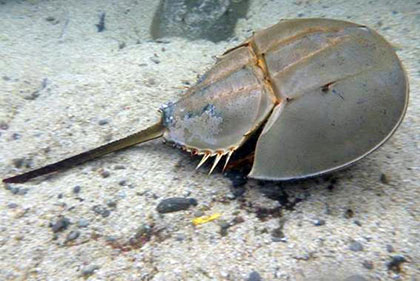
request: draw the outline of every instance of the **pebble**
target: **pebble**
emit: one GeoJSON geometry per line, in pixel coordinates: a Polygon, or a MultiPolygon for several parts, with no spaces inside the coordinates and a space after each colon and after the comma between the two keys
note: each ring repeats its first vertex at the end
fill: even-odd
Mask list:
{"type": "Polygon", "coordinates": [[[395,250],[393,246],[389,244],[385,246],[387,247],[386,248],[387,252],[391,253],[395,252],[395,250]]]}
{"type": "Polygon", "coordinates": [[[391,257],[391,260],[387,265],[388,270],[391,270],[397,273],[401,272],[401,267],[402,263],[407,262],[407,261],[404,256],[400,255],[396,255],[391,257]]]}
{"type": "Polygon", "coordinates": [[[30,188],[26,188],[12,187],[7,188],[10,190],[12,194],[17,195],[26,195],[28,193],[29,189],[30,188]]]}
{"type": "Polygon", "coordinates": [[[12,135],[12,139],[15,140],[17,140],[21,138],[21,135],[18,133],[13,133],[12,135]]]}
{"type": "Polygon", "coordinates": [[[364,266],[362,267],[366,267],[365,268],[370,270],[374,268],[374,265],[372,261],[366,260],[364,261],[363,261],[362,265],[364,266]]]}
{"type": "MultiPolygon", "coordinates": [[[[9,125],[3,121],[0,121],[0,130],[7,130],[9,127],[9,125]]],[[[1,77],[4,78],[2,79],[6,81],[10,80],[10,78],[6,76],[1,77]]]]}
{"type": "Polygon", "coordinates": [[[113,200],[107,200],[106,203],[107,206],[111,208],[115,208],[117,205],[117,201],[113,200]]]}
{"type": "Polygon", "coordinates": [[[56,233],[65,230],[70,224],[70,220],[68,218],[64,217],[60,217],[56,222],[50,225],[50,228],[51,226],[53,232],[56,233]]]}
{"type": "Polygon", "coordinates": [[[81,188],[79,185],[75,186],[73,189],[73,193],[78,194],[80,192],[81,188]]]}
{"type": "Polygon", "coordinates": [[[110,211],[106,209],[102,212],[101,216],[102,214],[102,217],[106,218],[107,217],[110,215],[110,211]]]}
{"type": "Polygon", "coordinates": [[[356,241],[354,241],[350,244],[349,249],[352,251],[363,251],[363,246],[360,242],[356,241]]]}
{"type": "Polygon", "coordinates": [[[314,225],[316,226],[320,226],[325,225],[326,221],[322,219],[315,219],[313,222],[314,225]]]}
{"type": "Polygon", "coordinates": [[[194,212],[194,217],[200,217],[205,215],[205,213],[201,210],[196,210],[198,211],[194,212]]]}
{"type": "Polygon", "coordinates": [[[104,178],[108,178],[110,176],[110,172],[105,170],[102,170],[100,173],[100,175],[104,178]]]}
{"type": "Polygon", "coordinates": [[[89,225],[89,221],[85,219],[84,220],[83,218],[79,220],[78,223],[78,227],[83,228],[88,226],[89,225]]]}
{"type": "Polygon", "coordinates": [[[354,211],[351,209],[347,209],[344,214],[344,216],[346,219],[350,219],[351,218],[354,216],[354,211]]]}
{"type": "Polygon", "coordinates": [[[163,199],[158,205],[156,209],[159,213],[167,213],[179,211],[183,210],[187,210],[190,206],[195,206],[198,204],[196,199],[192,198],[172,197],[174,198],[171,198],[163,199]]]}
{"type": "Polygon", "coordinates": [[[230,223],[224,220],[220,220],[219,222],[220,230],[220,235],[222,236],[226,236],[227,234],[227,232],[228,228],[232,226],[230,223]]]}
{"type": "Polygon", "coordinates": [[[348,276],[345,280],[344,278],[344,281],[367,281],[369,280],[360,275],[353,275],[349,277],[348,276]]]}
{"type": "Polygon", "coordinates": [[[71,241],[77,239],[80,235],[80,231],[76,230],[75,231],[71,231],[67,236],[66,241],[71,241]]]}
{"type": "Polygon", "coordinates": [[[104,119],[100,119],[102,120],[99,120],[98,124],[102,126],[103,125],[105,125],[109,123],[108,120],[104,119]]]}
{"type": "Polygon", "coordinates": [[[107,218],[110,214],[110,211],[102,206],[100,205],[95,205],[92,209],[95,213],[100,215],[105,218],[106,216],[107,218]]]}
{"type": "Polygon", "coordinates": [[[13,209],[17,208],[18,205],[15,203],[10,203],[6,206],[8,206],[8,208],[13,209]]]}
{"type": "Polygon", "coordinates": [[[358,226],[362,226],[361,222],[357,220],[355,220],[354,223],[358,226]]]}
{"type": "Polygon", "coordinates": [[[117,183],[121,186],[126,186],[127,185],[127,181],[125,180],[121,180],[117,183]]]}
{"type": "Polygon", "coordinates": [[[287,240],[284,233],[281,228],[282,227],[279,227],[275,229],[271,232],[272,241],[275,242],[287,242],[287,240]]]}
{"type": "Polygon", "coordinates": [[[380,181],[384,184],[389,184],[390,182],[390,178],[388,174],[384,173],[382,173],[380,177],[380,181]]]}
{"type": "Polygon", "coordinates": [[[22,167],[24,162],[24,158],[17,158],[12,160],[13,165],[17,168],[21,168],[22,167]]]}
{"type": "Polygon", "coordinates": [[[151,57],[150,60],[156,64],[159,64],[160,63],[159,59],[158,59],[155,57],[151,57]]]}
{"type": "Polygon", "coordinates": [[[175,235],[175,240],[180,242],[185,240],[186,239],[186,235],[181,233],[179,233],[175,235]]]}
{"type": "Polygon", "coordinates": [[[99,269],[100,267],[96,265],[89,265],[85,267],[82,270],[82,275],[86,277],[92,275],[94,272],[95,271],[99,269]]]}
{"type": "Polygon", "coordinates": [[[249,274],[249,278],[248,276],[247,281],[261,281],[262,279],[259,273],[255,271],[253,271],[249,274]]]}

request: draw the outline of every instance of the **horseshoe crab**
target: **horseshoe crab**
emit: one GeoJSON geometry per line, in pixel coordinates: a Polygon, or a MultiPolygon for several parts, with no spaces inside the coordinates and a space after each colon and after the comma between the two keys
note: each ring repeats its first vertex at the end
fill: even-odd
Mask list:
{"type": "Polygon", "coordinates": [[[213,67],[178,101],[161,107],[161,119],[157,124],[127,137],[47,166],[2,180],[6,182],[24,182],[32,178],[72,166],[115,151],[160,137],[194,154],[203,156],[198,169],[210,156],[215,158],[210,174],[224,155],[226,157],[225,167],[233,153],[255,133],[259,132],[250,178],[269,180],[285,180],[302,178],[330,172],[350,165],[378,148],[392,135],[403,119],[408,101],[408,80],[399,59],[390,44],[373,30],[365,26],[343,21],[326,19],[298,19],[284,21],[256,33],[242,44],[225,52],[213,67]]]}

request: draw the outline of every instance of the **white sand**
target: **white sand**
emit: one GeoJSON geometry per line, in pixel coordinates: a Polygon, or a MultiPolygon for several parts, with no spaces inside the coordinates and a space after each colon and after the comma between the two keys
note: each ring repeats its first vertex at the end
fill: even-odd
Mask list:
{"type": "Polygon", "coordinates": [[[247,19],[240,19],[236,29],[237,41],[217,43],[172,38],[168,44],[151,42],[149,36],[149,27],[158,1],[149,0],[99,1],[14,1],[0,0],[0,121],[9,128],[0,132],[0,177],[23,171],[13,167],[13,158],[32,158],[34,168],[101,144],[144,128],[158,119],[156,111],[160,104],[178,98],[182,92],[185,80],[191,83],[214,62],[213,58],[250,35],[251,31],[272,25],[282,18],[296,18],[300,12],[306,17],[326,17],[349,20],[368,25],[376,29],[395,45],[410,77],[411,99],[406,118],[397,132],[382,148],[352,168],[337,174],[338,182],[332,191],[327,190],[328,182],[310,180],[297,184],[285,184],[285,190],[292,198],[311,195],[296,205],[294,210],[283,212],[284,230],[288,242],[272,242],[271,231],[279,226],[279,218],[258,219],[254,210],[256,206],[270,208],[278,206],[277,202],[266,198],[259,192],[255,181],[248,181],[244,200],[255,207],[244,208],[238,200],[223,200],[229,193],[230,181],[219,173],[207,177],[205,169],[195,172],[197,160],[156,141],[80,166],[45,180],[37,180],[11,186],[29,190],[25,195],[15,195],[9,190],[0,188],[0,280],[76,280],[90,265],[99,267],[88,280],[245,280],[252,271],[257,271],[264,280],[341,280],[357,273],[368,280],[416,280],[420,275],[419,171],[420,5],[418,1],[343,1],[304,0],[290,1],[252,1],[247,19]],[[154,224],[153,231],[161,231],[141,248],[123,252],[110,246],[110,236],[122,242],[133,236],[137,228],[144,224],[154,224]],[[154,208],[161,200],[173,196],[187,196],[196,198],[200,205],[187,211],[159,216],[154,208]],[[218,222],[213,222],[194,228],[191,224],[195,211],[202,209],[206,215],[221,212],[222,218],[229,221],[239,214],[245,221],[228,229],[227,237],[220,236],[218,222]],[[390,256],[401,254],[408,260],[400,274],[386,270],[390,256]],[[57,220],[61,214],[73,223],[55,238],[49,224],[57,220]],[[102,10],[106,12],[106,31],[98,33],[95,25],[102,10]],[[97,204],[111,210],[110,216],[105,218],[91,210],[97,204]],[[362,243],[364,250],[357,253],[348,249],[353,239],[362,243]],[[66,237],[71,230],[80,230],[80,237],[66,244],[66,237]],[[385,172],[391,179],[389,184],[384,184],[378,179],[385,172]],[[373,262],[374,268],[370,270],[361,265],[364,260],[373,262]],[[324,226],[314,226],[313,219],[326,219],[324,226]],[[83,229],[77,225],[80,219],[88,220],[89,225],[83,229]],[[346,209],[354,210],[354,218],[345,218],[346,209]],[[106,206],[108,199],[118,202],[115,208],[106,206]],[[100,174],[102,170],[110,171],[110,176],[104,179],[100,174]],[[72,188],[81,185],[81,192],[75,196],[72,188]],[[396,252],[388,253],[386,245],[392,245],[396,252]],[[104,118],[110,123],[101,126],[97,123],[104,118]],[[40,96],[34,99],[28,99],[36,90],[40,96]],[[59,23],[46,21],[49,16],[54,17],[59,23]],[[127,186],[118,185],[121,180],[127,180],[127,186]],[[160,60],[159,64],[152,62],[152,56],[160,60]],[[116,165],[123,165],[126,169],[116,169],[116,165]],[[127,47],[118,50],[123,41],[127,47]]]}

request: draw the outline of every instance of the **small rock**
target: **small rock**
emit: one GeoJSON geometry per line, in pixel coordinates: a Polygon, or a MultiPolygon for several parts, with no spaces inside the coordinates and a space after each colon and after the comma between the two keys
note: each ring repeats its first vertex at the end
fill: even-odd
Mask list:
{"type": "Polygon", "coordinates": [[[97,271],[100,267],[96,265],[89,265],[85,267],[82,270],[82,275],[86,277],[89,276],[93,274],[96,269],[97,271]]]}
{"type": "Polygon", "coordinates": [[[180,242],[185,240],[186,238],[185,234],[179,233],[175,235],[175,240],[180,242]]]}
{"type": "Polygon", "coordinates": [[[286,242],[287,240],[283,231],[282,232],[282,227],[279,227],[275,229],[271,232],[272,241],[275,242],[286,242]]]}
{"type": "Polygon", "coordinates": [[[385,246],[387,247],[386,248],[389,253],[391,253],[395,252],[395,250],[393,246],[389,244],[385,246]]]}
{"type": "Polygon", "coordinates": [[[233,36],[236,23],[238,19],[246,16],[250,0],[197,0],[193,1],[189,0],[161,0],[159,5],[155,13],[154,20],[151,27],[151,32],[152,38],[156,40],[160,38],[175,36],[179,36],[194,40],[201,39],[211,40],[215,42],[227,40],[233,36]]]}
{"type": "Polygon", "coordinates": [[[243,223],[245,221],[243,217],[239,216],[237,216],[233,219],[232,223],[236,225],[237,224],[243,223]]]}
{"type": "Polygon", "coordinates": [[[391,260],[387,265],[388,270],[391,270],[397,273],[400,273],[401,271],[401,267],[402,263],[407,262],[407,261],[404,256],[401,255],[391,256],[391,260]]]}
{"type": "Polygon", "coordinates": [[[384,173],[382,173],[380,177],[380,181],[384,184],[389,184],[390,182],[390,176],[388,174],[384,173]]]}
{"type": "Polygon", "coordinates": [[[55,21],[55,18],[52,16],[48,16],[45,20],[49,22],[51,22],[55,21]]]}
{"type": "Polygon", "coordinates": [[[10,203],[6,206],[10,209],[14,209],[18,207],[19,206],[15,203],[10,203]]]}
{"type": "Polygon", "coordinates": [[[107,200],[106,203],[107,206],[111,208],[115,208],[117,205],[117,201],[113,200],[107,200]]]}
{"type": "Polygon", "coordinates": [[[198,204],[196,199],[192,198],[191,198],[172,197],[174,198],[168,198],[161,201],[156,208],[159,213],[167,213],[179,211],[183,210],[187,210],[190,206],[195,206],[198,204]]]}
{"type": "MultiPolygon", "coordinates": [[[[2,121],[0,121],[0,130],[6,130],[10,127],[9,126],[6,122],[2,121]]],[[[6,81],[8,80],[5,80],[5,77],[7,78],[7,76],[2,76],[4,77],[2,78],[6,81]]]]}
{"type": "Polygon", "coordinates": [[[13,133],[12,135],[12,139],[15,140],[17,140],[21,138],[21,135],[18,133],[13,133]]]}
{"type": "Polygon", "coordinates": [[[262,279],[259,273],[255,271],[253,271],[249,274],[249,278],[248,276],[247,281],[261,281],[262,279]]]}
{"type": "Polygon", "coordinates": [[[314,225],[316,226],[320,226],[325,225],[326,221],[322,219],[315,219],[313,222],[314,225]]]}
{"type": "Polygon", "coordinates": [[[155,57],[151,57],[150,60],[156,64],[159,64],[160,62],[160,60],[159,59],[155,57]]]}
{"type": "Polygon", "coordinates": [[[110,172],[105,170],[102,170],[100,173],[100,175],[104,178],[108,178],[110,176],[110,172]]]}
{"type": "Polygon", "coordinates": [[[79,185],[75,186],[73,189],[73,193],[78,194],[80,192],[81,188],[79,185]]]}
{"type": "Polygon", "coordinates": [[[101,126],[105,125],[109,123],[108,120],[104,119],[100,119],[102,120],[99,120],[98,124],[101,126]]]}
{"type": "Polygon", "coordinates": [[[74,230],[76,231],[71,231],[67,236],[66,241],[71,241],[77,239],[80,235],[80,231],[74,230]]]}
{"type": "Polygon", "coordinates": [[[17,158],[12,160],[13,165],[17,168],[21,168],[23,166],[24,162],[25,159],[23,158],[17,158]]]}
{"type": "Polygon", "coordinates": [[[64,217],[60,217],[55,223],[51,224],[50,223],[50,228],[51,226],[53,232],[56,233],[65,230],[70,224],[70,220],[68,218],[64,217]]]}
{"type": "Polygon", "coordinates": [[[360,242],[356,241],[354,241],[350,244],[349,249],[352,251],[363,251],[363,246],[360,242]]]}
{"type": "Polygon", "coordinates": [[[11,193],[15,195],[24,195],[28,193],[29,189],[30,188],[26,188],[12,187],[8,187],[8,191],[9,189],[11,193]]]}
{"type": "Polygon", "coordinates": [[[89,225],[89,221],[85,219],[84,220],[83,218],[79,220],[78,223],[78,227],[83,228],[88,226],[89,225]]]}
{"type": "Polygon", "coordinates": [[[362,226],[361,222],[357,220],[355,220],[354,223],[358,226],[362,226]]]}
{"type": "Polygon", "coordinates": [[[126,47],[126,43],[124,42],[119,42],[118,47],[120,50],[126,47]]]}
{"type": "Polygon", "coordinates": [[[194,217],[199,217],[204,216],[205,213],[201,210],[196,210],[198,211],[194,212],[194,217]]]}
{"type": "Polygon", "coordinates": [[[153,228],[149,225],[144,224],[137,228],[135,234],[130,238],[129,239],[128,243],[131,247],[136,249],[140,248],[150,240],[153,233],[153,228]]]}
{"type": "Polygon", "coordinates": [[[354,215],[354,211],[351,209],[347,209],[344,214],[344,217],[348,219],[352,218],[354,215]]]}
{"type": "Polygon", "coordinates": [[[345,280],[344,278],[344,281],[367,281],[369,280],[360,275],[353,275],[349,277],[348,276],[345,280]]]}
{"type": "Polygon", "coordinates": [[[374,265],[372,261],[366,260],[364,261],[363,261],[362,265],[364,266],[362,267],[366,267],[365,268],[370,270],[374,268],[374,265]]]}
{"type": "Polygon", "coordinates": [[[110,211],[106,209],[101,213],[102,217],[106,218],[107,217],[110,215],[110,211]]]}
{"type": "Polygon", "coordinates": [[[99,15],[99,22],[100,23],[96,24],[97,30],[99,32],[103,32],[105,29],[105,18],[106,14],[107,13],[103,12],[99,15]]]}
{"type": "Polygon", "coordinates": [[[220,220],[219,223],[220,228],[220,232],[221,236],[226,236],[227,234],[227,232],[228,228],[232,226],[230,223],[224,220],[220,220]]]}
{"type": "Polygon", "coordinates": [[[108,217],[110,215],[110,211],[107,209],[100,205],[95,205],[92,209],[96,214],[100,215],[105,218],[106,217],[108,217]]]}
{"type": "Polygon", "coordinates": [[[127,185],[127,181],[125,180],[121,180],[117,183],[121,186],[126,186],[127,185]]]}

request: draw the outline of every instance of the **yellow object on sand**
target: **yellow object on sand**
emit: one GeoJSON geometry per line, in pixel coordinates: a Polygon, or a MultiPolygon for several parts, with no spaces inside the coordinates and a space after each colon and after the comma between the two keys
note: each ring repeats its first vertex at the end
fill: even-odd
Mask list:
{"type": "Polygon", "coordinates": [[[202,224],[218,219],[221,215],[220,213],[216,213],[209,216],[203,216],[196,218],[192,220],[193,225],[196,226],[202,224]]]}

